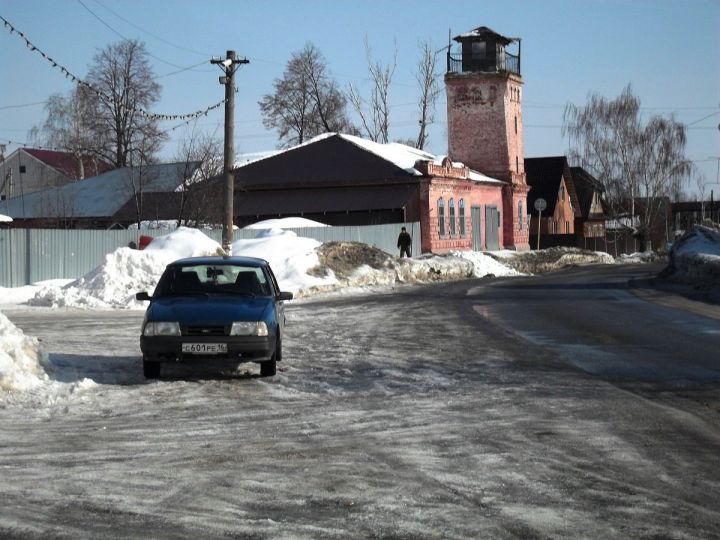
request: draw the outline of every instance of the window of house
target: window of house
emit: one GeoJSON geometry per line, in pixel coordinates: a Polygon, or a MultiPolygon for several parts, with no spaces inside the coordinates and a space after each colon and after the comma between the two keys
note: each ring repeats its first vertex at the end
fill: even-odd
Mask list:
{"type": "Polygon", "coordinates": [[[518,201],[518,212],[519,230],[523,230],[524,226],[523,211],[523,203],[522,201],[518,201]]]}
{"type": "Polygon", "coordinates": [[[452,197],[449,201],[449,214],[450,236],[453,237],[456,235],[455,206],[455,201],[452,197]]]}
{"type": "Polygon", "coordinates": [[[563,201],[564,201],[564,186],[565,185],[561,184],[560,189],[560,200],[563,201]]]}
{"type": "Polygon", "coordinates": [[[553,234],[557,234],[558,228],[558,222],[555,220],[553,220],[552,223],[552,232],[553,234]]]}
{"type": "Polygon", "coordinates": [[[464,199],[459,199],[459,229],[461,237],[465,237],[466,233],[465,224],[465,208],[464,199]]]}
{"type": "Polygon", "coordinates": [[[570,234],[570,226],[569,221],[565,221],[565,234],[570,234]]]}
{"type": "Polygon", "coordinates": [[[26,172],[26,166],[24,165],[20,165],[19,168],[19,172],[22,174],[26,172]]]}
{"type": "Polygon", "coordinates": [[[437,203],[438,207],[438,225],[439,235],[441,238],[445,236],[445,206],[443,198],[439,198],[437,203]]]}

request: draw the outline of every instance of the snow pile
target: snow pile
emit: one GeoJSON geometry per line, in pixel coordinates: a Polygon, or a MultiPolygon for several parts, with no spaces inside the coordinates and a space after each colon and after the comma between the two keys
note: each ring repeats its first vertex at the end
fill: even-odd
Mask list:
{"type": "Polygon", "coordinates": [[[707,287],[720,287],[720,229],[696,225],[679,239],[675,241],[670,256],[670,265],[664,276],[675,280],[707,287]]]}
{"type": "Polygon", "coordinates": [[[232,253],[236,256],[247,256],[260,258],[269,262],[282,290],[297,293],[303,289],[328,287],[337,284],[335,277],[332,273],[321,275],[310,275],[307,271],[319,265],[317,249],[322,243],[310,238],[298,237],[296,233],[275,228],[260,231],[256,238],[236,240],[232,245],[232,253]]]}
{"type": "Polygon", "coordinates": [[[657,261],[659,257],[658,254],[652,251],[648,251],[644,252],[640,252],[629,254],[622,254],[617,258],[617,262],[624,263],[632,264],[641,263],[648,263],[657,261]]]}
{"type": "Polygon", "coordinates": [[[277,228],[282,229],[297,228],[328,227],[328,225],[315,221],[300,217],[290,217],[288,218],[284,218],[270,219],[262,221],[243,227],[243,229],[270,229],[277,228]]]}
{"type": "Polygon", "coordinates": [[[13,221],[13,219],[9,216],[5,216],[7,215],[0,214],[0,222],[4,222],[8,223],[13,221]]]}
{"type": "Polygon", "coordinates": [[[0,356],[0,392],[15,391],[23,391],[38,385],[48,378],[41,364],[44,360],[44,355],[36,338],[28,337],[11,323],[4,314],[0,312],[0,356]]]}
{"type": "Polygon", "coordinates": [[[27,304],[36,306],[96,308],[144,308],[147,304],[135,301],[135,293],[143,291],[152,292],[167,265],[177,259],[194,256],[223,254],[221,246],[198,230],[181,227],[168,235],[157,237],[142,251],[125,248],[120,248],[106,255],[101,265],[84,276],[60,288],[52,286],[42,287],[27,304]]]}
{"type": "Polygon", "coordinates": [[[523,274],[515,269],[500,262],[487,254],[479,252],[453,252],[454,256],[469,260],[473,263],[474,269],[473,273],[474,277],[480,277],[493,276],[497,277],[504,276],[517,276],[523,274]]]}
{"type": "Polygon", "coordinates": [[[535,274],[558,270],[565,267],[587,264],[613,264],[616,260],[606,252],[595,252],[572,247],[554,247],[545,250],[520,252],[507,250],[487,253],[492,257],[524,274],[535,274]]]}
{"type": "Polygon", "coordinates": [[[190,257],[209,255],[224,255],[224,252],[220,244],[210,238],[199,230],[183,227],[181,227],[167,235],[156,237],[152,241],[145,249],[146,252],[163,252],[163,256],[174,257],[174,260],[190,257]]]}

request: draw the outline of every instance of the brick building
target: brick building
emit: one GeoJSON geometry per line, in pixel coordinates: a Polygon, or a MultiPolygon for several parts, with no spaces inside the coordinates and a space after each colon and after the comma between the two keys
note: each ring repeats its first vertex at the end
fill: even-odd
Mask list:
{"type": "Polygon", "coordinates": [[[467,33],[456,36],[457,49],[448,48],[445,80],[447,99],[448,134],[448,154],[452,159],[466,164],[473,169],[504,182],[502,212],[503,246],[509,249],[529,250],[526,206],[528,188],[525,177],[522,118],[522,80],[520,68],[520,39],[503,36],[486,27],[479,27],[467,33]],[[517,47],[516,53],[511,53],[509,47],[517,47]]]}

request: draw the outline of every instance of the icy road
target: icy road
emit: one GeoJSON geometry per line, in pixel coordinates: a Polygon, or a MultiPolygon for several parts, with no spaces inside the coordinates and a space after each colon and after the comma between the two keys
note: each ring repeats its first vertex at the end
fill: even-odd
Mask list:
{"type": "Polygon", "coordinates": [[[258,379],[256,365],[234,376],[174,367],[159,382],[142,379],[138,343],[141,312],[75,311],[17,308],[5,314],[26,333],[40,337],[54,365],[50,383],[27,394],[9,396],[0,407],[0,537],[37,538],[228,538],[522,538],[533,537],[600,538],[711,538],[720,532],[720,321],[647,301],[626,288],[627,279],[648,273],[647,267],[605,267],[577,269],[545,276],[468,281],[402,289],[392,293],[292,303],[281,370],[275,378],[258,379]]]}

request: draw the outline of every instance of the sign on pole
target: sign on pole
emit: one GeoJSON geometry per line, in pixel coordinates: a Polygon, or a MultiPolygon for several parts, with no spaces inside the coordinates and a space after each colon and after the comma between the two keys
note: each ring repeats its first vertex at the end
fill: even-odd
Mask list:
{"type": "Polygon", "coordinates": [[[538,225],[537,234],[538,234],[537,241],[537,250],[541,249],[540,248],[540,239],[541,223],[542,211],[547,208],[547,204],[545,198],[536,198],[534,205],[535,209],[539,212],[538,222],[537,227],[538,225]]]}

